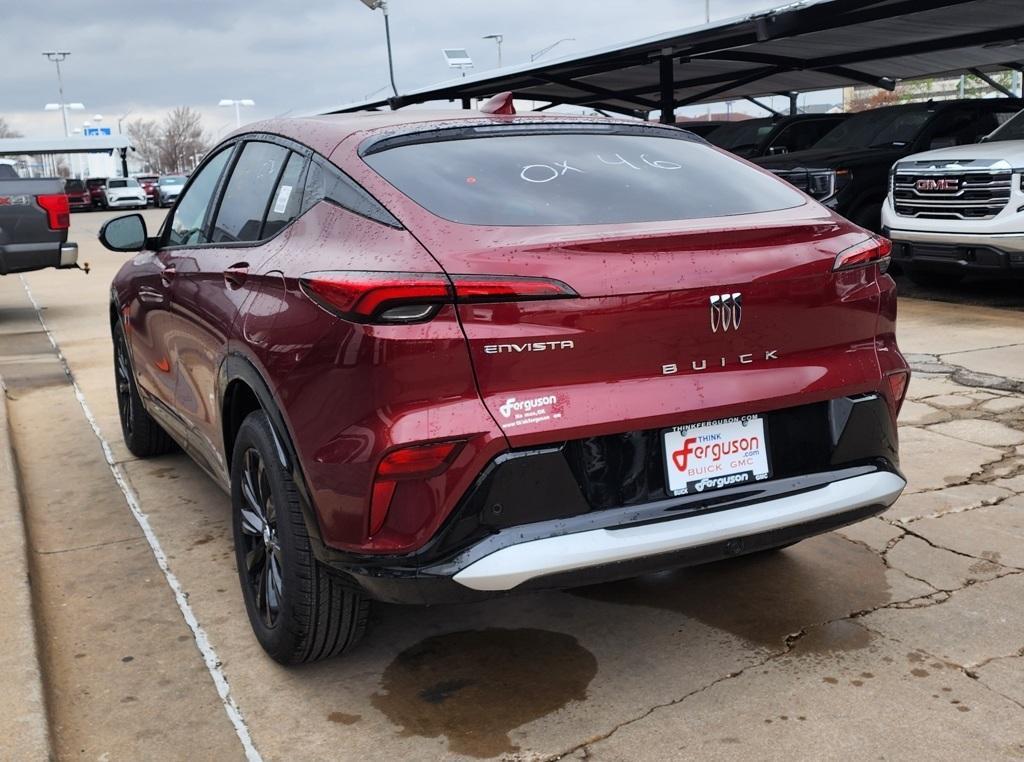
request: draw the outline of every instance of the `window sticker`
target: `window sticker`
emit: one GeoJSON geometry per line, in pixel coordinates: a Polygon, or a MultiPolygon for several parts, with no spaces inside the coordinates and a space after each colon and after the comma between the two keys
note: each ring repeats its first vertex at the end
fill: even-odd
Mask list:
{"type": "Polygon", "coordinates": [[[277,214],[282,214],[285,212],[292,190],[292,186],[288,185],[282,185],[279,189],[273,209],[273,212],[277,214]]]}

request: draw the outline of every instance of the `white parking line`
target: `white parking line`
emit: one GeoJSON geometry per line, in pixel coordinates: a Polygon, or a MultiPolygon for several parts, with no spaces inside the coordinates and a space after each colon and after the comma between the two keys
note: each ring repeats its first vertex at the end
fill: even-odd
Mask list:
{"type": "Polygon", "coordinates": [[[243,747],[247,759],[251,762],[261,761],[262,757],[254,746],[248,727],[231,693],[227,679],[221,667],[221,662],[189,603],[180,582],[170,568],[164,551],[120,465],[115,460],[111,449],[90,409],[67,361],[43,317],[40,307],[24,277],[19,276],[29,300],[46,335],[54,349],[72,385],[76,397],[95,435],[99,439],[104,457],[116,482],[121,490],[133,516],[141,528],[155,558],[172,592],[216,687],[225,710],[243,747]]]}

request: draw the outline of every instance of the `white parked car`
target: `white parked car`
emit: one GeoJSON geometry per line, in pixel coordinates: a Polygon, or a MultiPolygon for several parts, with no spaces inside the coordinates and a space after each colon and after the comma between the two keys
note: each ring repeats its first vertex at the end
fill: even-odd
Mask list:
{"type": "Polygon", "coordinates": [[[1020,111],[977,144],[944,148],[911,155],[898,161],[891,170],[889,192],[882,211],[883,233],[893,241],[892,257],[914,282],[954,281],[969,273],[1001,277],[1024,276],[1024,111],[1020,111]]]}
{"type": "Polygon", "coordinates": [[[106,204],[108,208],[145,208],[147,204],[147,198],[144,190],[135,178],[109,178],[106,183],[105,190],[106,204]]]}

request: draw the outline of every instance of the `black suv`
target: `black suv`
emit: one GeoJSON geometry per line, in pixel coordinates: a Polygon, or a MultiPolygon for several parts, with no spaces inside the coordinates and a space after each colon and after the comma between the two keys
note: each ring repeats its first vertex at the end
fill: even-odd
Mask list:
{"type": "Polygon", "coordinates": [[[809,150],[755,159],[756,163],[770,170],[857,224],[875,231],[880,229],[881,206],[887,193],[889,170],[896,161],[908,155],[926,150],[975,143],[1024,107],[1024,100],[1013,98],[998,98],[989,100],[963,100],[937,101],[885,107],[855,114],[830,132],[809,150]]]}
{"type": "Polygon", "coordinates": [[[787,116],[757,118],[726,124],[705,137],[709,142],[734,154],[749,159],[770,155],[788,154],[810,148],[847,118],[849,114],[800,114],[787,116]]]}

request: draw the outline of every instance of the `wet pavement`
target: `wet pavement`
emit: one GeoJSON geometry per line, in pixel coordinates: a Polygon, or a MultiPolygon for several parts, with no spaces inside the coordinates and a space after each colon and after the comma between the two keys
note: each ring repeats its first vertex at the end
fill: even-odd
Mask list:
{"type": "MultiPolygon", "coordinates": [[[[117,463],[137,499],[216,658],[255,754],[267,759],[690,759],[883,757],[889,759],[1024,759],[1024,445],[1024,313],[907,298],[901,302],[900,343],[918,368],[902,418],[901,442],[909,490],[887,514],[780,551],[611,584],[433,608],[376,605],[366,641],[346,658],[284,670],[264,656],[249,631],[234,569],[227,498],[181,453],[145,461],[130,458],[119,438],[106,311],[107,287],[123,256],[103,252],[91,238],[105,214],[73,217],[74,232],[94,273],[44,272],[25,278],[117,463]]],[[[113,476],[97,438],[18,278],[0,279],[0,361],[25,499],[55,749],[61,758],[243,758],[245,751],[191,630],[113,476]]]]}

